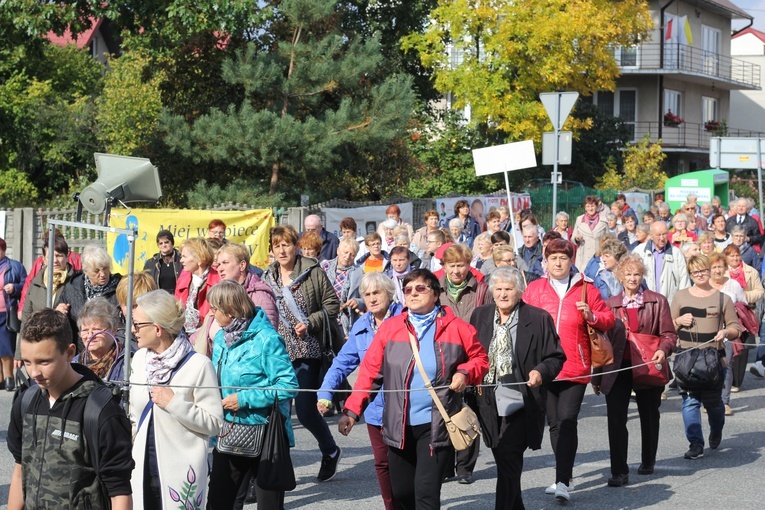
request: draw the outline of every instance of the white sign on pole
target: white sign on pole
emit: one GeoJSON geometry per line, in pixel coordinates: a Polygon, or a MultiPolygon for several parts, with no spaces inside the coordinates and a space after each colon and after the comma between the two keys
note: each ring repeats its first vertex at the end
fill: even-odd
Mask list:
{"type": "Polygon", "coordinates": [[[540,93],[540,99],[547,112],[555,130],[560,130],[571,111],[579,96],[579,92],[553,92],[551,93],[540,93]]]}
{"type": "Polygon", "coordinates": [[[765,154],[765,139],[751,138],[721,138],[715,137],[710,140],[710,167],[729,169],[757,169],[761,166],[758,162],[758,154],[765,154]],[[758,153],[758,143],[761,147],[758,153]]]}
{"type": "Polygon", "coordinates": [[[528,140],[472,150],[476,175],[481,176],[504,172],[536,167],[537,165],[536,156],[534,150],[533,141],[528,140]]]}
{"type": "MultiPolygon", "coordinates": [[[[571,131],[559,131],[558,162],[559,165],[570,165],[572,161],[572,156],[573,136],[571,131]]],[[[555,150],[555,132],[544,132],[542,140],[542,165],[553,165],[556,159],[555,150]]]]}

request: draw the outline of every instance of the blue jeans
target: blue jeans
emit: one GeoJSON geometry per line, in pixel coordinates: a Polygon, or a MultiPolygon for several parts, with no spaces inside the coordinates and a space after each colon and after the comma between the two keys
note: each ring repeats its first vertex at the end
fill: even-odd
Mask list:
{"type": "Polygon", "coordinates": [[[704,436],[702,431],[701,418],[701,407],[702,403],[707,410],[710,429],[710,436],[715,435],[721,435],[725,420],[725,411],[721,396],[721,389],[715,390],[706,390],[698,392],[690,392],[682,394],[683,402],[682,409],[682,413],[686,436],[689,443],[704,446],[704,436]]]}

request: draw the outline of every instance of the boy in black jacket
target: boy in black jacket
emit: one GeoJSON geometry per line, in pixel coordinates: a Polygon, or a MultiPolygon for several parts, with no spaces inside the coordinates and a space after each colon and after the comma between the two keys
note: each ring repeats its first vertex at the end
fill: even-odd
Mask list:
{"type": "Polygon", "coordinates": [[[14,402],[7,438],[8,447],[16,462],[11,481],[8,510],[47,508],[93,508],[132,509],[132,501],[130,480],[133,467],[130,424],[125,414],[114,401],[108,401],[101,411],[97,422],[99,467],[97,474],[92,464],[92,457],[85,440],[84,413],[88,396],[103,382],[88,368],[71,362],[76,350],[67,318],[64,314],[51,309],[43,309],[33,314],[25,323],[21,333],[21,357],[31,378],[39,387],[26,390],[36,392],[22,416],[23,395],[14,402]]]}

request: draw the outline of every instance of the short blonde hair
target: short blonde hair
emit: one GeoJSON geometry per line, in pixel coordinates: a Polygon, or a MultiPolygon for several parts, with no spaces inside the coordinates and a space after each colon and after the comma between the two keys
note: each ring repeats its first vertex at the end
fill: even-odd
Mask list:
{"type": "Polygon", "coordinates": [[[247,261],[249,264],[250,254],[248,249],[244,246],[240,244],[236,243],[229,242],[220,247],[217,254],[226,253],[230,255],[235,259],[237,263],[244,261],[247,261]]]}
{"type": "MultiPolygon", "coordinates": [[[[133,297],[134,303],[139,296],[158,289],[158,287],[155,281],[148,272],[142,272],[140,273],[135,273],[133,279],[133,297]]],[[[127,305],[127,293],[129,281],[128,276],[122,277],[116,288],[115,295],[118,303],[121,307],[127,305]]]]}
{"type": "Polygon", "coordinates": [[[185,308],[181,302],[176,300],[174,297],[164,290],[155,290],[139,296],[136,301],[137,306],[140,306],[143,312],[150,321],[158,326],[173,337],[179,334],[185,322],[185,308]]]}
{"type": "Polygon", "coordinates": [[[503,253],[510,252],[514,254],[514,250],[511,246],[507,245],[500,245],[493,248],[492,257],[495,265],[502,260],[503,253]]]}
{"type": "Polygon", "coordinates": [[[711,266],[709,258],[706,255],[700,254],[691,257],[687,262],[687,271],[689,275],[694,272],[704,270],[708,270],[711,266]]]}
{"type": "Polygon", "coordinates": [[[473,256],[471,251],[465,244],[453,244],[446,249],[443,255],[443,264],[453,263],[461,261],[470,264],[473,256]]]}
{"type": "Polygon", "coordinates": [[[211,308],[217,309],[226,315],[239,319],[251,320],[255,314],[255,306],[241,284],[232,280],[223,280],[212,287],[207,294],[207,301],[211,308]]]}
{"type": "Polygon", "coordinates": [[[199,262],[200,266],[207,268],[213,263],[214,258],[214,254],[205,238],[198,237],[185,240],[181,243],[179,248],[181,252],[185,249],[188,248],[194,258],[199,262]]]}
{"type": "Polygon", "coordinates": [[[627,271],[635,270],[639,272],[640,275],[644,277],[647,273],[647,269],[643,261],[638,254],[632,252],[624,254],[620,259],[617,266],[615,272],[617,278],[621,283],[627,271]]]}

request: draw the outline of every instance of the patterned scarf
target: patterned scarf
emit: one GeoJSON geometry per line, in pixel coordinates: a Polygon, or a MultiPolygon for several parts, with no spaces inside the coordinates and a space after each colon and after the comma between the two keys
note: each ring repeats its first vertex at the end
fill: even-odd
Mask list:
{"type": "Polygon", "coordinates": [[[460,294],[467,288],[468,282],[467,278],[459,285],[453,284],[447,275],[446,282],[446,290],[449,295],[455,303],[458,302],[460,294]]]}
{"type": "Polygon", "coordinates": [[[584,221],[589,226],[590,230],[594,230],[599,220],[599,215],[596,211],[595,215],[591,216],[589,214],[585,213],[584,217],[584,221]]]}
{"type": "Polygon", "coordinates": [[[185,333],[180,332],[168,349],[161,353],[148,350],[146,356],[146,380],[149,385],[158,385],[165,384],[169,381],[173,371],[193,348],[185,333]]]}
{"type": "Polygon", "coordinates": [[[495,380],[500,380],[505,376],[512,374],[512,363],[513,359],[512,346],[512,340],[510,330],[517,317],[518,306],[516,305],[505,323],[501,324],[499,309],[495,309],[494,324],[494,330],[488,353],[489,359],[489,370],[483,381],[488,384],[493,384],[495,380]]]}
{"type": "Polygon", "coordinates": [[[184,328],[187,334],[192,334],[200,327],[200,313],[197,307],[197,297],[200,289],[205,283],[209,273],[209,266],[201,276],[192,275],[192,280],[189,293],[186,304],[184,328]]]}
{"type": "MultiPolygon", "coordinates": [[[[114,292],[119,282],[119,276],[112,274],[106,284],[102,286],[93,286],[86,274],[83,279],[85,288],[86,300],[90,300],[95,298],[100,297],[109,292],[114,292]]],[[[55,279],[55,273],[54,275],[54,281],[55,279]]]]}
{"type": "MultiPolygon", "coordinates": [[[[54,294],[58,288],[65,283],[67,278],[68,272],[67,268],[62,269],[58,269],[58,270],[54,268],[53,275],[53,282],[54,294]]],[[[41,270],[44,274],[42,280],[43,287],[47,288],[47,267],[43,266],[41,270]]]]}
{"type": "Polygon", "coordinates": [[[235,342],[239,340],[243,332],[247,330],[252,320],[234,318],[228,326],[223,326],[225,345],[230,348],[235,342]]]}
{"type": "Polygon", "coordinates": [[[83,353],[82,358],[82,362],[96,374],[99,378],[104,379],[108,376],[109,371],[113,365],[117,355],[117,347],[115,342],[109,351],[105,355],[98,359],[93,359],[88,350],[86,349],[83,353]]]}
{"type": "Polygon", "coordinates": [[[746,281],[744,272],[743,268],[745,267],[741,264],[738,269],[734,269],[731,267],[729,267],[729,276],[740,284],[742,289],[746,289],[746,281]]]}
{"type": "Polygon", "coordinates": [[[409,313],[408,318],[414,329],[418,340],[422,337],[425,331],[434,323],[437,316],[441,309],[438,304],[432,311],[426,314],[421,314],[409,313]]]}

